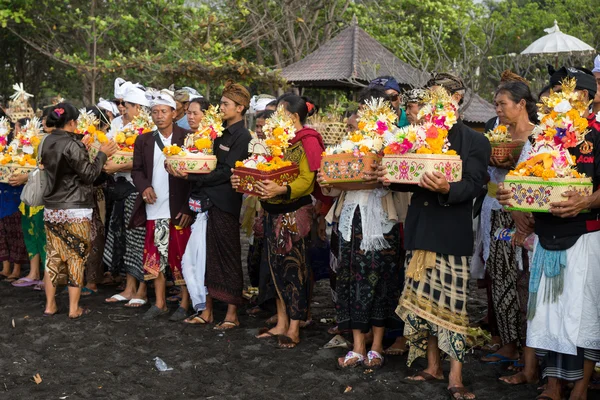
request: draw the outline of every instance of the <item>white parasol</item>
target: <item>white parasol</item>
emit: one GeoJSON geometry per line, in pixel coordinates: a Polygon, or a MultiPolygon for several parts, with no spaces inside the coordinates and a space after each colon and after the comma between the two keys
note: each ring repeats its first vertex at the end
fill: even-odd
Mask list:
{"type": "Polygon", "coordinates": [[[578,52],[595,51],[595,49],[589,45],[577,38],[566,34],[560,31],[556,19],[552,28],[543,29],[548,34],[535,41],[520,53],[523,54],[542,54],[547,53],[554,54],[568,52],[566,53],[578,52]]]}

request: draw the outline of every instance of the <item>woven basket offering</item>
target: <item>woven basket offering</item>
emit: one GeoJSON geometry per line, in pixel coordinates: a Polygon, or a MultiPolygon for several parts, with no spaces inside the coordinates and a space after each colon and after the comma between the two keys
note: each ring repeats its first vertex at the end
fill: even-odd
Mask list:
{"type": "Polygon", "coordinates": [[[235,168],[233,174],[240,177],[240,183],[237,189],[237,192],[260,196],[260,193],[256,191],[256,183],[259,181],[270,180],[275,182],[281,186],[285,186],[294,181],[299,176],[299,167],[293,164],[290,166],[271,171],[262,171],[257,169],[241,167],[235,168]]]}
{"type": "MultiPolygon", "coordinates": [[[[124,150],[119,150],[112,156],[108,159],[119,165],[127,164],[133,162],[133,152],[123,151],[124,150]]],[[[94,161],[98,153],[101,145],[97,142],[95,142],[89,147],[88,152],[90,159],[90,161],[94,161]]]]}
{"type": "Polygon", "coordinates": [[[401,155],[387,155],[383,157],[382,164],[386,170],[386,177],[390,182],[408,184],[418,184],[425,172],[439,172],[445,175],[447,182],[456,182],[462,180],[462,161],[458,155],[424,154],[419,154],[412,153],[401,155]]]}
{"type": "Polygon", "coordinates": [[[172,166],[176,170],[182,172],[194,174],[205,174],[209,173],[215,169],[217,164],[217,159],[215,155],[195,154],[187,154],[184,156],[179,155],[173,156],[166,156],[166,163],[172,166]]]}
{"type": "Polygon", "coordinates": [[[317,125],[317,129],[321,135],[323,139],[325,145],[335,145],[339,143],[347,133],[346,127],[346,123],[342,122],[322,122],[317,125]]]}
{"type": "Polygon", "coordinates": [[[321,173],[325,184],[363,182],[368,180],[364,176],[365,172],[374,172],[373,164],[379,164],[381,157],[372,153],[362,156],[357,157],[350,153],[343,153],[323,156],[321,162],[321,173]]]}
{"type": "Polygon", "coordinates": [[[593,186],[591,178],[554,178],[546,180],[542,178],[536,177],[506,176],[504,183],[504,187],[511,190],[512,194],[511,202],[512,206],[508,208],[510,210],[532,212],[548,212],[551,203],[566,201],[566,198],[561,195],[568,191],[577,191],[583,196],[588,196],[592,194],[593,190],[593,186]]]}
{"type": "Polygon", "coordinates": [[[34,170],[37,166],[29,166],[31,165],[22,166],[18,164],[10,163],[4,165],[0,165],[0,182],[4,183],[8,183],[8,180],[11,175],[15,175],[19,174],[28,173],[34,170]]]}
{"type": "Polygon", "coordinates": [[[507,160],[511,154],[516,162],[519,158],[522,150],[526,142],[517,140],[519,141],[506,142],[500,143],[490,143],[492,148],[491,158],[499,162],[503,162],[507,160]]]}

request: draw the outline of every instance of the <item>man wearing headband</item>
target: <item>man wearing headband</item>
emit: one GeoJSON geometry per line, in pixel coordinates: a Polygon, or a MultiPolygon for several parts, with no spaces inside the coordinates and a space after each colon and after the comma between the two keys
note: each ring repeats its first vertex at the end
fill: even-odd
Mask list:
{"type": "MultiPolygon", "coordinates": [[[[420,356],[428,359],[426,368],[408,379],[417,382],[444,380],[441,357],[441,351],[450,357],[450,369],[448,388],[453,399],[472,399],[476,397],[463,384],[462,369],[468,347],[467,340],[469,325],[467,306],[470,262],[474,247],[473,222],[473,201],[479,194],[488,179],[487,167],[491,154],[491,147],[487,137],[467,127],[459,118],[447,133],[450,149],[455,150],[462,160],[462,181],[449,183],[444,174],[438,172],[424,173],[418,186],[388,183],[385,178],[385,170],[380,168],[380,178],[392,191],[413,192],[404,227],[406,255],[406,274],[404,288],[397,312],[406,324],[404,332],[410,344],[409,362],[420,356]]],[[[443,86],[458,101],[465,87],[459,79],[444,74],[429,82],[430,86],[443,86]]]]}
{"type": "Polygon", "coordinates": [[[398,116],[397,127],[403,127],[409,125],[406,113],[401,107],[402,100],[401,95],[401,91],[399,85],[394,77],[390,76],[381,76],[371,81],[369,85],[371,87],[382,87],[388,95],[391,103],[398,116]]]}
{"type": "Polygon", "coordinates": [[[174,124],[176,104],[174,98],[166,91],[149,93],[152,119],[157,128],[156,131],[138,136],[134,146],[134,155],[132,175],[134,183],[141,195],[137,198],[132,219],[132,225],[146,227],[143,262],[145,279],[154,281],[156,303],[142,316],[146,320],[151,320],[168,313],[166,301],[166,276],[168,267],[175,284],[182,286],[182,298],[180,306],[169,320],[179,322],[188,316],[189,298],[181,271],[181,260],[190,235],[190,227],[193,217],[187,203],[190,186],[188,182],[170,176],[164,166],[166,158],[162,150],[167,146],[174,145],[183,146],[186,135],[190,132],[174,124]]]}
{"type": "Polygon", "coordinates": [[[185,321],[191,324],[205,324],[214,322],[213,309],[213,298],[228,304],[227,313],[223,321],[214,328],[220,330],[228,330],[239,326],[237,311],[238,306],[242,305],[243,277],[241,259],[240,226],[239,222],[242,199],[242,194],[236,192],[229,183],[235,163],[248,158],[248,145],[252,137],[244,123],[243,117],[250,105],[250,94],[244,86],[228,80],[222,93],[220,109],[226,127],[222,136],[214,139],[213,150],[218,162],[215,170],[208,174],[184,174],[169,168],[170,173],[193,183],[189,206],[198,213],[193,231],[194,235],[187,248],[184,257],[185,265],[189,263],[199,268],[205,264],[205,281],[190,283],[190,291],[197,313],[185,321]],[[192,292],[192,285],[203,290],[201,298],[192,292]]]}
{"type": "MultiPolygon", "coordinates": [[[[600,279],[600,193],[597,189],[600,184],[600,132],[592,123],[584,139],[578,146],[567,149],[574,158],[577,171],[592,179],[595,192],[590,196],[583,197],[576,190],[563,193],[564,201],[551,203],[550,213],[533,213],[538,241],[530,268],[531,274],[530,286],[538,281],[537,296],[530,292],[530,303],[528,309],[529,324],[527,331],[527,346],[536,349],[536,354],[544,360],[543,376],[548,378],[548,383],[540,398],[560,399],[562,394],[562,380],[575,383],[570,399],[586,399],[588,384],[596,363],[600,361],[600,316],[598,312],[600,279]],[[557,262],[559,271],[552,272],[557,262]]],[[[581,68],[563,67],[552,74],[550,81],[555,91],[562,90],[561,83],[566,78],[574,78],[576,82],[576,92],[581,96],[580,100],[586,102],[594,98],[597,90],[597,83],[592,73],[581,68]]],[[[497,197],[503,205],[510,203],[511,193],[509,189],[498,190],[497,197]]],[[[582,117],[588,117],[588,110],[582,117]]],[[[560,103],[561,107],[570,106],[560,103]]]]}
{"type": "Polygon", "coordinates": [[[412,89],[405,94],[406,102],[406,111],[407,119],[409,124],[417,124],[418,120],[418,113],[419,113],[425,92],[423,89],[412,89]]]}
{"type": "MultiPolygon", "coordinates": [[[[105,165],[103,170],[112,176],[114,181],[108,186],[107,195],[109,202],[112,206],[104,250],[103,259],[112,275],[126,273],[126,286],[123,291],[106,299],[106,303],[114,303],[127,302],[126,307],[139,308],[147,303],[147,291],[144,279],[143,262],[142,257],[146,232],[144,226],[128,229],[128,223],[133,211],[138,194],[132,178],[133,162],[118,164],[110,158],[105,165]]],[[[108,139],[113,139],[120,132],[130,127],[134,118],[138,116],[143,107],[148,107],[150,104],[141,85],[123,81],[115,91],[115,95],[121,96],[124,106],[124,114],[114,119],[111,124],[111,128],[107,135],[108,139]]]]}

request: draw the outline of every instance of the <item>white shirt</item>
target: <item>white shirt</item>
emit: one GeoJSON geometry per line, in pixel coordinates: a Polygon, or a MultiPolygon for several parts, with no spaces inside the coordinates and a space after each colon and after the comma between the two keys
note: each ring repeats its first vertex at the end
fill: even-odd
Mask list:
{"type": "MultiPolygon", "coordinates": [[[[122,115],[113,119],[111,123],[111,127],[107,135],[107,139],[114,139],[117,133],[124,128],[122,115]]],[[[132,177],[131,176],[131,172],[116,172],[114,175],[115,179],[119,177],[124,177],[128,182],[133,183],[132,177]]]]}
{"type": "MultiPolygon", "coordinates": [[[[170,218],[169,195],[169,175],[164,167],[164,163],[166,159],[163,153],[155,142],[154,147],[153,165],[152,186],[157,198],[156,202],[153,204],[146,204],[147,220],[153,220],[170,218]]],[[[164,146],[171,146],[172,135],[168,138],[159,133],[158,135],[164,146]]]]}

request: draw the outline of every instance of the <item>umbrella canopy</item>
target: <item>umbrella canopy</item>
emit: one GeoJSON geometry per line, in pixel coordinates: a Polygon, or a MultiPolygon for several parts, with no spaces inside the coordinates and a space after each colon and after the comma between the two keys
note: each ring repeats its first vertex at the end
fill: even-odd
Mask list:
{"type": "Polygon", "coordinates": [[[548,28],[544,30],[547,34],[534,42],[525,49],[521,54],[536,54],[549,53],[553,54],[565,52],[577,52],[594,51],[594,48],[577,38],[566,34],[560,31],[556,19],[552,28],[548,28]]]}

